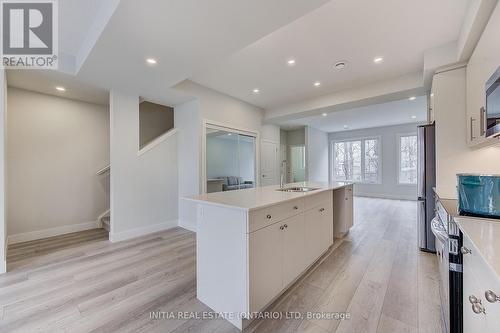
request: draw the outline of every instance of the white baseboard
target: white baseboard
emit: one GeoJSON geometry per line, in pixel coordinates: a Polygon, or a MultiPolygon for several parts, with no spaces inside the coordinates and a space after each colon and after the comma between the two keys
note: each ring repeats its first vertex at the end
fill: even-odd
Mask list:
{"type": "Polygon", "coordinates": [[[1,259],[0,262],[0,274],[2,274],[6,273],[6,260],[1,259]]]}
{"type": "Polygon", "coordinates": [[[185,221],[179,220],[179,222],[178,226],[190,231],[195,232],[196,234],[197,230],[197,226],[195,225],[189,224],[191,223],[186,223],[185,221]]]}
{"type": "Polygon", "coordinates": [[[368,193],[360,193],[354,192],[354,196],[364,197],[379,198],[384,199],[401,200],[416,201],[416,197],[410,196],[392,195],[388,194],[368,193]]]}
{"type": "Polygon", "coordinates": [[[177,220],[172,220],[165,222],[161,223],[143,227],[136,228],[129,230],[117,233],[112,234],[111,232],[109,235],[109,240],[112,242],[117,242],[126,240],[146,235],[176,227],[178,224],[177,220]]]}
{"type": "Polygon", "coordinates": [[[41,230],[24,233],[16,234],[8,236],[7,243],[12,244],[30,241],[45,238],[81,231],[93,229],[98,228],[98,221],[93,221],[84,223],[69,225],[41,230]]]}

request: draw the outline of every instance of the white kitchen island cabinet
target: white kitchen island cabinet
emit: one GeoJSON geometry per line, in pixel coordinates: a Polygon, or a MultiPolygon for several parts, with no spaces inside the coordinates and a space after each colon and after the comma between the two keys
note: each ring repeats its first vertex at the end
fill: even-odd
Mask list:
{"type": "Polygon", "coordinates": [[[333,245],[335,216],[334,208],[334,192],[350,185],[349,183],[333,183],[329,184],[303,183],[293,184],[317,188],[317,190],[304,193],[297,193],[278,191],[278,186],[272,186],[228,192],[206,194],[185,199],[197,201],[197,297],[214,311],[223,314],[227,320],[242,330],[252,319],[251,314],[262,311],[291,285],[333,245]]]}

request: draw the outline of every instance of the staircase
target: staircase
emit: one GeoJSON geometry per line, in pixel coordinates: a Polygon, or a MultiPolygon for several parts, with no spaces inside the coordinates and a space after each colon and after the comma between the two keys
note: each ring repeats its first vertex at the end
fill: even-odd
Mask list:
{"type": "Polygon", "coordinates": [[[109,232],[110,232],[110,216],[108,212],[108,215],[101,217],[100,221],[102,225],[103,228],[109,232]]]}
{"type": "MultiPolygon", "coordinates": [[[[104,228],[109,234],[110,230],[110,210],[108,209],[107,211],[102,214],[98,217],[98,220],[101,224],[102,228],[104,228]]],[[[108,165],[102,168],[95,173],[99,176],[109,176],[111,169],[109,163],[108,165]]]]}

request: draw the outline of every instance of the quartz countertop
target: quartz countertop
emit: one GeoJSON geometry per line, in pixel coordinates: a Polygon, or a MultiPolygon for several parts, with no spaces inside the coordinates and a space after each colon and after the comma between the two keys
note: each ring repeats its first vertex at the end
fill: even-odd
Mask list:
{"type": "Polygon", "coordinates": [[[476,248],[480,255],[495,273],[497,278],[500,279],[500,220],[465,217],[455,217],[454,219],[464,235],[468,237],[476,248]]]}
{"type": "Polygon", "coordinates": [[[306,192],[292,192],[278,191],[279,186],[277,185],[230,191],[210,193],[182,198],[184,200],[192,201],[226,207],[247,210],[252,210],[262,208],[291,200],[305,197],[311,195],[317,194],[326,191],[333,190],[352,185],[350,182],[332,182],[328,183],[308,182],[302,182],[298,183],[285,184],[284,188],[295,186],[301,186],[317,188],[317,190],[306,192]]]}
{"type": "Polygon", "coordinates": [[[439,200],[441,204],[445,210],[451,217],[455,217],[459,216],[458,211],[458,200],[456,199],[449,199],[441,197],[438,193],[435,187],[433,189],[439,200]]]}

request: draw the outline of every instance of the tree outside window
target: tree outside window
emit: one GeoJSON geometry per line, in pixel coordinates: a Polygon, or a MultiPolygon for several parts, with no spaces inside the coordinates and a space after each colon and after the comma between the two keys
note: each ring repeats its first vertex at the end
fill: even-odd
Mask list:
{"type": "Polygon", "coordinates": [[[333,151],[333,167],[332,174],[334,180],[370,183],[379,183],[379,174],[380,146],[378,138],[371,138],[358,140],[334,142],[332,147],[333,151]]]}
{"type": "Polygon", "coordinates": [[[417,135],[401,135],[399,142],[399,184],[416,184],[417,182],[417,141],[417,135]]]}

